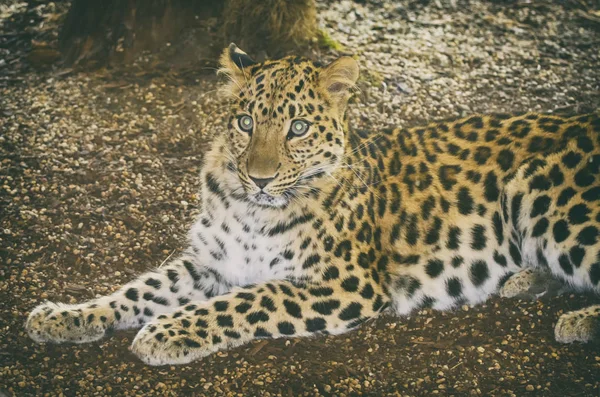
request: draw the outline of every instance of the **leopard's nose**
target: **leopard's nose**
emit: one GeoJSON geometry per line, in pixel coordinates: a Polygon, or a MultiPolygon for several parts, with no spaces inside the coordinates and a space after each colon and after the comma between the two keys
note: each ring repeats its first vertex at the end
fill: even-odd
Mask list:
{"type": "Polygon", "coordinates": [[[249,176],[249,177],[256,185],[258,187],[262,190],[263,189],[271,182],[275,179],[275,177],[265,178],[256,178],[250,175],[249,176]]]}

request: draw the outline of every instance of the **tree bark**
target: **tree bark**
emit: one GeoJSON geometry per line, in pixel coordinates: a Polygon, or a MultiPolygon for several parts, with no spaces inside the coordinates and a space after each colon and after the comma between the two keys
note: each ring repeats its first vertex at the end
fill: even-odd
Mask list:
{"type": "Polygon", "coordinates": [[[191,25],[198,19],[220,16],[220,36],[223,43],[215,43],[218,49],[232,41],[238,43],[248,51],[265,51],[269,56],[279,55],[283,52],[307,45],[316,33],[316,8],[314,0],[74,0],[66,18],[59,37],[59,44],[65,65],[100,64],[132,61],[142,50],[155,50],[168,41],[175,40],[182,30],[191,25]]]}
{"type": "Polygon", "coordinates": [[[189,25],[197,15],[204,17],[208,14],[217,13],[222,6],[220,1],[168,0],[74,0],[66,18],[59,37],[59,45],[66,64],[97,63],[130,61],[142,50],[153,50],[167,42],[176,38],[183,28],[189,25]]]}

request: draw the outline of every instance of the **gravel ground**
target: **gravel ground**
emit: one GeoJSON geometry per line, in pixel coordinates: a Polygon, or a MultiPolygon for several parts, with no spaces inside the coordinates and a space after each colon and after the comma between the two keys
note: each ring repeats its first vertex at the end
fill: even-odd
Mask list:
{"type": "MultiPolygon", "coordinates": [[[[481,395],[600,396],[600,346],[560,345],[553,340],[553,324],[561,313],[598,302],[598,296],[564,296],[533,302],[493,299],[486,304],[445,313],[422,311],[409,318],[382,317],[347,335],[311,339],[260,341],[180,367],[146,367],[127,350],[136,332],[118,332],[101,342],[84,345],[35,345],[24,333],[23,324],[29,311],[45,299],[76,302],[110,293],[138,273],[155,266],[182,247],[182,239],[198,208],[198,170],[208,141],[223,128],[224,104],[216,95],[217,81],[210,67],[191,61],[188,52],[185,64],[147,56],[130,67],[77,72],[53,65],[58,24],[67,4],[32,1],[28,4],[0,2],[0,307],[0,396],[108,395],[355,396],[481,395]]],[[[525,2],[364,0],[319,2],[321,23],[345,48],[344,52],[358,55],[363,69],[360,90],[349,110],[352,126],[374,130],[387,123],[405,126],[475,112],[539,111],[569,113],[589,111],[600,108],[600,3],[568,0],[557,5],[544,1],[525,2]]],[[[328,59],[338,54],[331,51],[315,55],[328,59]]]]}

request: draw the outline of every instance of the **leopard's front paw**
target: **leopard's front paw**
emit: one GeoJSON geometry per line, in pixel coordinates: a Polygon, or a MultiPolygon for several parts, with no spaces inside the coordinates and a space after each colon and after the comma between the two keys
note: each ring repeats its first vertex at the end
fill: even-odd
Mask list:
{"type": "Polygon", "coordinates": [[[133,341],[131,349],[141,360],[150,365],[185,364],[212,353],[212,341],[207,340],[208,334],[205,330],[194,331],[190,325],[190,321],[186,319],[174,319],[170,317],[155,320],[145,325],[138,333],[133,341]]]}
{"type": "Polygon", "coordinates": [[[26,322],[25,327],[30,337],[38,343],[47,342],[59,343],[64,342],[84,343],[94,341],[103,337],[107,329],[112,322],[112,313],[110,310],[102,309],[91,306],[59,304],[48,302],[36,307],[30,314],[26,322]]]}
{"type": "Polygon", "coordinates": [[[565,343],[571,343],[576,341],[583,342],[600,341],[600,305],[566,313],[560,316],[555,329],[555,337],[558,342],[565,343]]]}

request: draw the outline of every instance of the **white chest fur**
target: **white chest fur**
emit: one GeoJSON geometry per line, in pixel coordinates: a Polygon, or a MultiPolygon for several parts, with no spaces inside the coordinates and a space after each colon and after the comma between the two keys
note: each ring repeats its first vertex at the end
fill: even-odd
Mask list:
{"type": "Polygon", "coordinates": [[[285,252],[293,242],[288,235],[283,234],[278,236],[270,237],[265,233],[281,220],[270,211],[265,212],[255,208],[249,208],[245,203],[233,201],[228,208],[216,203],[207,206],[207,210],[202,213],[190,231],[190,241],[199,253],[201,263],[205,266],[217,270],[224,279],[234,285],[245,285],[263,282],[273,279],[280,279],[293,274],[293,268],[290,263],[285,257],[285,252]]]}

